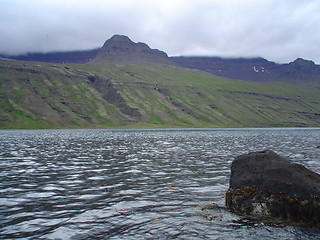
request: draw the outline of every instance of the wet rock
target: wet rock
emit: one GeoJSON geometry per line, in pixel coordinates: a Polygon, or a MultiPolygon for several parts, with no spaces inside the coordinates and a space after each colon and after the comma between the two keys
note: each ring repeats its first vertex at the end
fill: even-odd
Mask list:
{"type": "Polygon", "coordinates": [[[230,186],[226,194],[226,207],[232,212],[243,215],[252,215],[257,217],[281,219],[285,223],[295,225],[315,226],[320,227],[320,175],[310,170],[299,164],[293,163],[270,150],[255,152],[236,157],[231,166],[230,186]]]}

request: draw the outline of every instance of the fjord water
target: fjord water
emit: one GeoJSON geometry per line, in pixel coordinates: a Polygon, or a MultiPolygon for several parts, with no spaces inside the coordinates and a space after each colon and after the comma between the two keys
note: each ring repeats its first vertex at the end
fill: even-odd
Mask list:
{"type": "Polygon", "coordinates": [[[152,130],[0,130],[0,239],[7,239],[235,239],[320,239],[320,229],[284,226],[269,226],[253,219],[249,219],[232,214],[222,208],[207,208],[212,202],[224,207],[224,194],[228,187],[231,163],[234,157],[252,151],[270,149],[319,173],[320,167],[320,129],[186,129],[152,130]]]}

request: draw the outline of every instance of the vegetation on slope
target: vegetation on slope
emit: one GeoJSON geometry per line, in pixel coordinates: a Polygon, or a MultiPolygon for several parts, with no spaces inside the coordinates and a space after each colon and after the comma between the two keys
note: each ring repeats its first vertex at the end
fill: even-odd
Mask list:
{"type": "Polygon", "coordinates": [[[0,128],[84,128],[155,127],[286,127],[300,126],[305,127],[320,126],[320,102],[319,89],[281,83],[263,83],[228,80],[200,71],[159,64],[137,65],[131,64],[107,64],[103,65],[87,64],[61,64],[8,61],[2,60],[0,64],[0,128]]]}

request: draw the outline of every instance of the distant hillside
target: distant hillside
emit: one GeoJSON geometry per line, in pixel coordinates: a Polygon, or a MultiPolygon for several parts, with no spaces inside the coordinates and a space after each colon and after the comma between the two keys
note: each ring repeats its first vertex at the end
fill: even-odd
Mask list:
{"type": "Polygon", "coordinates": [[[275,68],[276,69],[281,65],[274,63],[262,58],[231,58],[209,57],[172,57],[171,59],[179,66],[187,68],[196,69],[208,72],[218,76],[241,80],[263,82],[271,81],[275,81],[276,77],[273,72],[275,68]]]}
{"type": "Polygon", "coordinates": [[[59,52],[43,53],[31,53],[23,55],[11,56],[0,54],[0,57],[5,58],[23,61],[36,61],[41,62],[62,63],[84,63],[89,61],[93,59],[96,55],[99,49],[92,49],[94,50],[76,51],[59,52]]]}
{"type": "Polygon", "coordinates": [[[320,84],[320,66],[316,64],[312,61],[305,60],[301,58],[298,58],[293,62],[279,66],[279,68],[275,69],[275,74],[278,78],[275,80],[282,81],[283,81],[296,84],[308,84],[306,83],[315,84],[320,84]]]}
{"type": "Polygon", "coordinates": [[[25,55],[14,56],[0,55],[0,57],[5,58],[26,61],[51,62],[54,63],[85,63],[89,62],[95,64],[103,64],[107,63],[118,64],[138,63],[142,64],[155,63],[180,66],[181,67],[200,70],[219,76],[232,79],[239,80],[259,82],[265,82],[282,81],[297,84],[320,85],[320,66],[311,61],[306,60],[299,58],[293,62],[286,64],[277,64],[262,58],[232,58],[210,57],[168,57],[167,54],[156,49],[151,49],[146,43],[133,43],[127,36],[119,35],[115,35],[105,42],[102,48],[84,51],[57,52],[49,53],[32,53],[25,55]]]}
{"type": "MultiPolygon", "coordinates": [[[[127,37],[117,35],[107,41],[91,60],[85,64],[66,64],[9,60],[0,59],[0,128],[133,128],[194,127],[320,127],[320,97],[318,85],[306,84],[301,85],[291,84],[307,80],[297,75],[301,73],[313,83],[317,76],[317,65],[300,59],[290,64],[280,65],[283,69],[282,82],[253,82],[227,79],[202,71],[179,67],[164,53],[158,50],[151,49],[148,45],[141,43],[134,43],[127,37]]],[[[259,73],[269,63],[264,59],[256,59],[262,64],[255,68],[254,72],[259,73]]],[[[239,60],[244,67],[253,64],[248,59],[246,63],[239,60]]],[[[279,68],[277,64],[270,63],[275,69],[279,68]]]]}
{"type": "Polygon", "coordinates": [[[136,127],[141,128],[150,127],[154,128],[163,127],[315,127],[320,126],[320,99],[319,90],[312,88],[289,84],[279,83],[261,83],[227,80],[204,72],[167,65],[111,65],[107,67],[101,67],[91,64],[73,65],[9,61],[0,61],[0,128],[103,128],[136,127]]]}
{"type": "Polygon", "coordinates": [[[306,60],[299,58],[288,64],[277,64],[262,58],[256,58],[248,59],[244,58],[232,59],[226,59],[215,57],[172,57],[171,59],[179,66],[193,69],[197,69],[211,73],[215,75],[228,78],[248,81],[263,82],[281,81],[290,82],[296,84],[320,84],[320,66],[311,61],[306,60]]]}

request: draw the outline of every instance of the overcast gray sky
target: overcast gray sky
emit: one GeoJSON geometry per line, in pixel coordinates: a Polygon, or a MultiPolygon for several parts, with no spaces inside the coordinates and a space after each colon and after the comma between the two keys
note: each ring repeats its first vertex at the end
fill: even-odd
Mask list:
{"type": "Polygon", "coordinates": [[[290,62],[300,57],[320,63],[320,0],[159,0],[155,1],[151,0],[1,0],[0,11],[0,53],[13,54],[19,54],[29,52],[41,52],[90,49],[102,46],[104,42],[115,34],[123,34],[128,36],[135,42],[145,42],[152,48],[156,48],[166,52],[170,56],[181,55],[194,56],[201,55],[205,56],[244,57],[260,56],[275,62],[290,62]]]}

